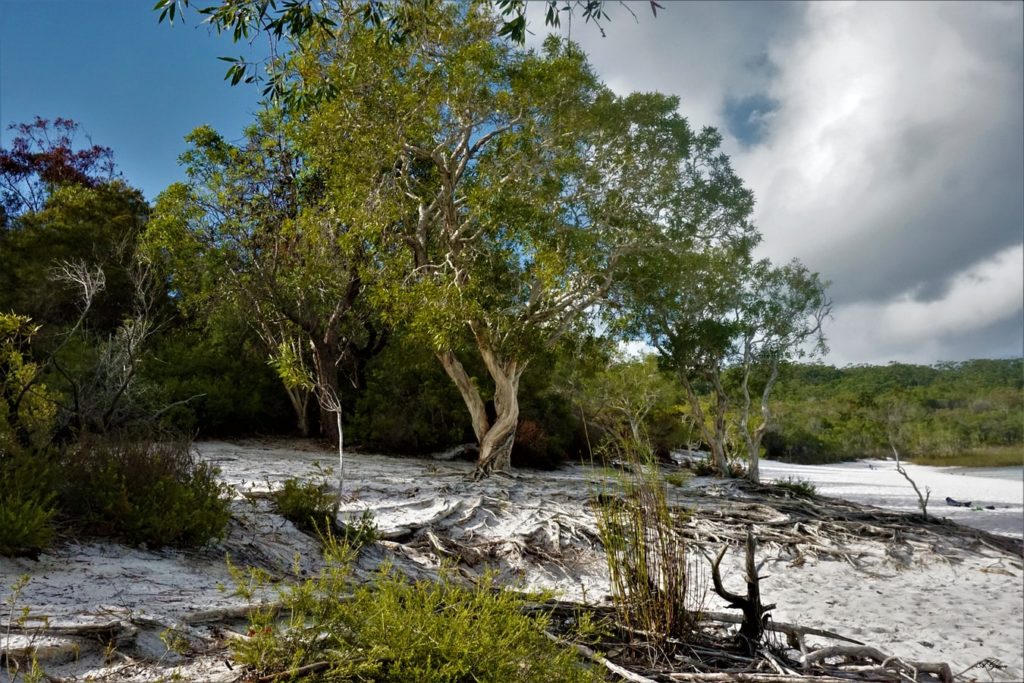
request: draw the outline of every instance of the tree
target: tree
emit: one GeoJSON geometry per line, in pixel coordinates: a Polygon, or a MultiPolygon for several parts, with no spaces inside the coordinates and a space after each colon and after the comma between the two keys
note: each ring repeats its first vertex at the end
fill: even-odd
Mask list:
{"type": "Polygon", "coordinates": [[[331,209],[376,242],[373,258],[382,272],[371,294],[395,323],[402,323],[432,349],[465,401],[480,447],[478,472],[507,468],[517,425],[519,380],[532,359],[571,331],[591,325],[595,307],[608,299],[622,271],[644,266],[640,256],[687,232],[688,179],[682,168],[700,146],[672,98],[654,94],[617,97],[599,83],[576,46],[551,38],[540,53],[521,51],[495,38],[499,23],[484,9],[447,4],[428,6],[401,43],[383,43],[361,22],[338,17],[337,40],[317,38],[305,43],[293,62],[294,76],[310,91],[331,83],[332,95],[305,114],[297,138],[325,179],[331,209]],[[491,392],[469,374],[460,355],[473,352],[486,369],[491,392]],[[494,420],[488,415],[488,393],[493,402],[494,420]]]}
{"type": "Polygon", "coordinates": [[[722,382],[722,372],[735,354],[735,340],[741,328],[735,313],[740,307],[744,285],[743,274],[751,262],[751,253],[761,237],[750,221],[754,197],[735,174],[727,157],[720,152],[721,135],[708,127],[695,138],[694,151],[683,167],[686,183],[683,220],[686,227],[684,240],[647,257],[645,266],[628,274],[623,291],[621,306],[625,333],[648,340],[658,351],[662,365],[676,375],[685,392],[694,423],[711,452],[712,462],[723,476],[728,476],[727,441],[727,415],[731,400],[722,382]],[[701,395],[710,393],[714,397],[709,412],[701,395]]]}
{"type": "Polygon", "coordinates": [[[338,438],[337,417],[325,402],[329,396],[341,396],[341,376],[359,387],[366,358],[379,351],[386,338],[361,302],[364,263],[359,242],[351,240],[349,226],[322,205],[321,180],[288,141],[280,114],[266,110],[247,132],[244,145],[234,146],[209,127],[198,128],[188,137],[191,147],[183,156],[190,183],[173,185],[158,197],[153,223],[147,237],[149,252],[163,261],[183,306],[212,325],[225,317],[242,319],[255,330],[284,382],[300,431],[307,432],[306,412],[311,388],[320,396],[322,432],[330,438],[338,438]]]}
{"type": "Polygon", "coordinates": [[[82,134],[81,127],[71,119],[57,118],[52,121],[38,117],[31,123],[12,124],[8,129],[17,132],[9,149],[0,148],[0,229],[10,229],[12,221],[27,212],[41,211],[49,197],[57,188],[72,185],[94,187],[112,181],[116,177],[112,149],[92,144],[83,148],[76,148],[75,137],[82,134]]]}
{"type": "Polygon", "coordinates": [[[832,306],[825,293],[826,283],[795,259],[784,267],[774,267],[766,260],[755,263],[747,276],[737,316],[741,323],[739,339],[742,399],[739,418],[739,430],[747,446],[748,458],[747,478],[753,482],[759,482],[759,459],[762,440],[771,422],[769,399],[779,377],[780,365],[806,356],[824,353],[826,349],[822,325],[832,306]],[[754,425],[751,420],[751,388],[756,375],[761,375],[760,407],[760,424],[754,425]]]}
{"type": "Polygon", "coordinates": [[[678,398],[678,388],[673,381],[659,370],[656,356],[651,355],[640,359],[612,358],[603,370],[594,377],[585,382],[578,393],[578,400],[590,418],[599,428],[611,446],[623,456],[632,449],[640,448],[651,441],[649,425],[658,412],[671,413],[678,398]]]}

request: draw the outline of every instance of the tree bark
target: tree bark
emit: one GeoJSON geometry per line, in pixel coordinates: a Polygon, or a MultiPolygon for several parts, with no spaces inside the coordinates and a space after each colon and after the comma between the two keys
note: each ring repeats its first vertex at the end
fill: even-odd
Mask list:
{"type": "Polygon", "coordinates": [[[752,433],[749,428],[749,416],[752,402],[749,387],[749,381],[752,370],[753,361],[748,345],[744,351],[744,373],[742,385],[744,402],[740,418],[740,428],[747,445],[748,455],[748,469],[746,478],[753,483],[759,483],[759,459],[761,442],[768,428],[771,416],[769,401],[770,395],[779,374],[779,362],[777,358],[772,359],[770,375],[762,392],[760,403],[762,422],[752,433]]]}
{"type": "Polygon", "coordinates": [[[286,392],[296,417],[296,425],[299,432],[302,437],[309,437],[309,432],[308,408],[309,396],[309,391],[298,387],[292,388],[286,387],[286,392]]]}
{"type": "MultiPolygon", "coordinates": [[[[339,388],[338,356],[330,339],[323,341],[315,341],[311,344],[313,352],[314,369],[316,374],[316,383],[318,390],[329,394],[340,395],[339,388]]],[[[334,413],[329,407],[325,406],[323,401],[319,401],[319,420],[321,436],[332,441],[337,441],[338,437],[337,423],[334,413]]]]}
{"type": "Polygon", "coordinates": [[[488,418],[485,404],[478,389],[453,351],[449,350],[439,352],[437,356],[446,372],[456,385],[469,411],[474,431],[480,448],[477,464],[478,475],[484,476],[495,470],[506,471],[511,470],[511,454],[519,418],[518,393],[519,380],[523,369],[515,360],[501,361],[487,343],[478,337],[478,348],[495,386],[494,405],[496,415],[493,424],[488,418]]]}
{"type": "Polygon", "coordinates": [[[715,418],[715,429],[709,428],[706,423],[706,416],[700,403],[699,397],[687,377],[680,375],[680,379],[686,392],[689,402],[703,439],[711,450],[712,463],[721,476],[726,477],[730,476],[727,458],[725,454],[724,433],[724,411],[721,400],[718,401],[718,409],[715,418]]]}
{"type": "Polygon", "coordinates": [[[490,429],[490,423],[488,418],[485,404],[481,397],[478,389],[453,351],[447,350],[436,353],[437,357],[448,375],[456,385],[469,411],[473,428],[478,444],[482,444],[484,437],[490,429]]]}

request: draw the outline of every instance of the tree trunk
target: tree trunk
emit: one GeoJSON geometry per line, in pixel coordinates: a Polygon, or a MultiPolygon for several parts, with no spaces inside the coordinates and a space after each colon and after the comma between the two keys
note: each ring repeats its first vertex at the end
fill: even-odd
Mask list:
{"type": "Polygon", "coordinates": [[[744,375],[742,386],[744,397],[744,404],[741,415],[741,430],[747,443],[748,453],[748,466],[747,479],[754,483],[759,483],[759,461],[760,449],[763,438],[768,429],[771,417],[769,402],[770,395],[779,376],[779,362],[777,358],[772,358],[771,372],[763,390],[760,401],[760,409],[762,417],[762,422],[752,433],[749,429],[749,416],[751,405],[751,399],[749,389],[749,378],[752,371],[750,353],[746,352],[744,375]]]}
{"type": "Polygon", "coordinates": [[[728,400],[727,395],[721,383],[719,372],[716,368],[711,378],[715,392],[716,408],[714,419],[714,440],[717,450],[713,446],[712,451],[715,457],[715,465],[721,477],[728,478],[732,476],[726,453],[726,443],[727,437],[726,418],[728,407],[728,400]]]}
{"type": "Polygon", "coordinates": [[[700,400],[688,378],[680,373],[680,378],[685,390],[696,421],[703,439],[711,450],[712,463],[721,476],[726,477],[730,476],[727,458],[725,453],[724,426],[724,413],[721,400],[719,400],[719,409],[716,413],[714,429],[709,428],[706,422],[706,416],[700,404],[700,400]]]}
{"type": "Polygon", "coordinates": [[[286,392],[295,413],[297,429],[302,437],[309,437],[309,432],[308,408],[309,396],[309,391],[299,387],[290,388],[286,387],[286,392]]]}
{"type": "Polygon", "coordinates": [[[484,476],[494,470],[507,471],[511,470],[511,453],[518,424],[519,411],[518,400],[518,387],[523,368],[515,361],[500,361],[489,345],[477,338],[479,350],[495,386],[494,404],[496,416],[492,424],[488,418],[485,404],[478,389],[455,354],[449,350],[436,354],[446,372],[456,385],[470,413],[473,428],[480,448],[477,464],[477,473],[484,476]]]}
{"type": "MultiPolygon", "coordinates": [[[[319,391],[340,396],[339,385],[338,358],[331,343],[314,342],[312,346],[314,366],[316,374],[316,383],[319,391]]],[[[337,441],[339,435],[336,418],[333,411],[321,401],[319,401],[319,422],[322,437],[331,441],[337,441]]]]}
{"type": "Polygon", "coordinates": [[[437,357],[448,375],[456,385],[469,411],[473,428],[478,444],[482,444],[485,436],[490,428],[490,423],[488,418],[485,404],[481,397],[478,389],[455,354],[449,350],[437,353],[437,357]]]}

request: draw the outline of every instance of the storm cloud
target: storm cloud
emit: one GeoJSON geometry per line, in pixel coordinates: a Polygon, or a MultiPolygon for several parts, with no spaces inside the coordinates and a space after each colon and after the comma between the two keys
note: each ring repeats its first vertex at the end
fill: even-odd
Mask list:
{"type": "Polygon", "coordinates": [[[831,281],[834,306],[828,361],[837,364],[890,361],[929,362],[1024,354],[1024,6],[1020,3],[667,3],[655,20],[646,2],[632,4],[638,21],[611,5],[606,37],[577,21],[571,36],[583,44],[602,79],[617,91],[656,90],[678,94],[681,112],[696,126],[713,125],[722,130],[736,169],[758,196],[755,220],[765,237],[761,252],[780,263],[796,256],[831,281]]]}

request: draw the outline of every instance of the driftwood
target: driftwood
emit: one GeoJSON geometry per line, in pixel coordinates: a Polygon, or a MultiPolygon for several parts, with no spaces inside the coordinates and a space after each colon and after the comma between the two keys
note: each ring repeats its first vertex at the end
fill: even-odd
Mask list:
{"type": "MultiPolygon", "coordinates": [[[[828,630],[809,627],[804,627],[789,623],[770,620],[764,626],[765,630],[778,632],[797,638],[802,638],[806,636],[816,636],[843,641],[863,646],[862,642],[828,630]]],[[[743,616],[722,612],[700,612],[699,619],[735,624],[740,624],[743,620],[743,616]]]]}
{"type": "Polygon", "coordinates": [[[130,628],[117,619],[110,621],[97,623],[50,626],[45,622],[34,625],[23,623],[0,624],[0,634],[6,633],[15,634],[30,634],[35,636],[52,637],[73,637],[111,641],[115,639],[130,628]]]}
{"type": "Polygon", "coordinates": [[[604,667],[622,679],[634,683],[657,683],[656,681],[636,673],[616,664],[606,657],[600,654],[583,644],[567,641],[549,632],[545,632],[546,636],[553,641],[564,647],[570,647],[574,649],[583,657],[604,667]]]}
{"type": "Polygon", "coordinates": [[[760,578],[756,564],[756,541],[750,528],[748,528],[746,538],[746,557],[745,561],[747,593],[746,597],[732,593],[725,589],[720,572],[720,564],[728,548],[724,547],[712,564],[712,577],[714,590],[721,597],[728,602],[731,607],[742,610],[743,615],[739,636],[744,643],[749,653],[755,652],[764,632],[767,614],[775,605],[762,605],[760,593],[760,578]]]}
{"type": "Polygon", "coordinates": [[[887,655],[876,648],[865,646],[830,646],[809,653],[803,657],[804,666],[808,667],[829,658],[838,657],[868,659],[880,664],[882,669],[891,669],[898,674],[902,670],[907,670],[911,673],[910,680],[916,680],[916,673],[924,673],[936,675],[942,683],[953,683],[953,676],[950,667],[944,663],[929,663],[903,660],[899,658],[887,655]]]}
{"type": "Polygon", "coordinates": [[[850,683],[852,679],[845,677],[777,674],[736,672],[738,673],[670,673],[666,676],[672,681],[677,681],[687,683],[834,683],[850,683]]]}

